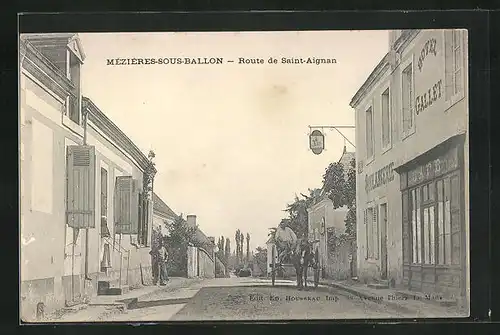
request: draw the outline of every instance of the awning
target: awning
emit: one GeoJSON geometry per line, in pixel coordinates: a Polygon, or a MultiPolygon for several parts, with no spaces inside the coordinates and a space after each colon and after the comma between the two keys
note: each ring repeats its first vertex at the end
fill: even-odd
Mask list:
{"type": "Polygon", "coordinates": [[[457,134],[452,136],[432,148],[412,159],[395,167],[393,170],[399,174],[405,172],[426,163],[427,162],[437,158],[447,152],[454,147],[465,143],[466,131],[457,134]]]}

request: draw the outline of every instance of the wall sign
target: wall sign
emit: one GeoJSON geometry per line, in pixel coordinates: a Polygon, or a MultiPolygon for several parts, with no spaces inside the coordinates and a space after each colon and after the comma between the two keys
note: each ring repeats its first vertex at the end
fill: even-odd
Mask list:
{"type": "Polygon", "coordinates": [[[413,186],[425,181],[438,177],[454,170],[458,168],[458,149],[459,148],[455,147],[442,156],[427,163],[411,170],[408,173],[408,187],[413,186]]]}
{"type": "Polygon", "coordinates": [[[317,130],[314,130],[310,135],[310,148],[314,154],[319,155],[323,151],[324,147],[324,136],[321,131],[317,130]]]}
{"type": "Polygon", "coordinates": [[[418,115],[433,104],[436,101],[442,97],[442,81],[440,78],[440,80],[427,90],[423,95],[417,96],[415,105],[416,107],[416,114],[418,115]]]}
{"type": "Polygon", "coordinates": [[[382,168],[374,173],[369,175],[366,175],[365,180],[365,187],[366,193],[373,190],[394,180],[394,173],[393,168],[394,164],[392,161],[391,163],[382,168]]]}
{"type": "Polygon", "coordinates": [[[431,54],[435,56],[437,55],[436,46],[437,46],[437,42],[435,38],[431,38],[433,39],[430,39],[426,42],[421,50],[420,55],[418,59],[418,68],[421,73],[422,70],[424,61],[429,54],[431,54]]]}

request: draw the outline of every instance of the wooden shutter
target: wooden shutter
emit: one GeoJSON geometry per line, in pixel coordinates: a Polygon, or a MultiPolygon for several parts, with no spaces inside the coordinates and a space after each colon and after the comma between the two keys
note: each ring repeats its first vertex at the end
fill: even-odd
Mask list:
{"type": "Polygon", "coordinates": [[[138,183],[130,176],[121,176],[116,177],[115,190],[115,233],[120,234],[138,234],[138,200],[139,194],[138,183]]]}
{"type": "Polygon", "coordinates": [[[95,170],[95,146],[67,146],[67,187],[66,210],[67,220],[68,226],[79,229],[95,228],[95,170]]]}

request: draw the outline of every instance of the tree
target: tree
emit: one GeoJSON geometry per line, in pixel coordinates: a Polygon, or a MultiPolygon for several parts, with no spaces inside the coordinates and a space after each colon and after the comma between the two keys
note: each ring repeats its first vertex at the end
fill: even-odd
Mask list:
{"type": "Polygon", "coordinates": [[[332,200],[335,209],[343,206],[347,204],[346,189],[346,180],[343,163],[335,162],[330,164],[327,168],[323,177],[323,188],[328,198],[332,200]]]}
{"type": "Polygon", "coordinates": [[[289,224],[290,228],[294,231],[298,238],[302,238],[307,237],[308,229],[308,214],[307,210],[318,198],[319,190],[315,189],[308,189],[310,195],[301,194],[301,198],[296,195],[293,203],[287,205],[286,212],[288,212],[289,218],[289,224]]]}
{"type": "Polygon", "coordinates": [[[226,238],[225,247],[225,253],[226,267],[229,267],[230,263],[231,252],[230,245],[230,239],[228,238],[226,238]]]}
{"type": "Polygon", "coordinates": [[[251,262],[250,261],[250,235],[248,232],[246,236],[247,250],[247,263],[251,262]]]}
{"type": "Polygon", "coordinates": [[[244,234],[242,233],[240,233],[240,261],[242,264],[244,259],[243,250],[244,238],[244,234]]]}
{"type": "Polygon", "coordinates": [[[188,227],[187,223],[184,219],[181,214],[171,223],[166,223],[167,227],[169,231],[169,235],[165,239],[170,260],[167,264],[169,272],[173,275],[183,276],[187,276],[187,249],[188,245],[194,242],[197,227],[188,227]]]}
{"type": "Polygon", "coordinates": [[[227,265],[227,261],[225,255],[225,247],[224,249],[225,240],[224,236],[222,236],[218,239],[217,244],[218,249],[217,254],[217,256],[222,263],[226,266],[227,265]]]}
{"type": "Polygon", "coordinates": [[[259,247],[257,247],[253,257],[254,263],[261,271],[261,273],[265,275],[267,272],[267,249],[259,247]]]}
{"type": "Polygon", "coordinates": [[[356,163],[354,158],[350,163],[347,171],[344,171],[344,166],[340,163],[331,163],[326,170],[323,176],[323,187],[327,195],[332,201],[335,209],[341,207],[346,206],[348,210],[346,215],[345,224],[345,234],[342,236],[333,237],[329,240],[329,244],[338,244],[344,239],[355,240],[356,236],[356,171],[355,169],[356,163]]]}
{"type": "Polygon", "coordinates": [[[237,263],[239,263],[240,257],[240,231],[238,228],[235,233],[236,251],[236,257],[237,263]]]}

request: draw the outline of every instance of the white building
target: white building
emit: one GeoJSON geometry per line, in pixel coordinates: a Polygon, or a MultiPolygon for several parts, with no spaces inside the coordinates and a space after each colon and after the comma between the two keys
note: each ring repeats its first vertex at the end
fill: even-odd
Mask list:
{"type": "Polygon", "coordinates": [[[435,293],[457,298],[469,297],[469,235],[468,112],[468,85],[467,32],[463,30],[400,30],[390,32],[391,48],[352,99],[351,104],[356,113],[357,209],[358,267],[359,277],[369,281],[386,281],[417,291],[435,293]]]}

